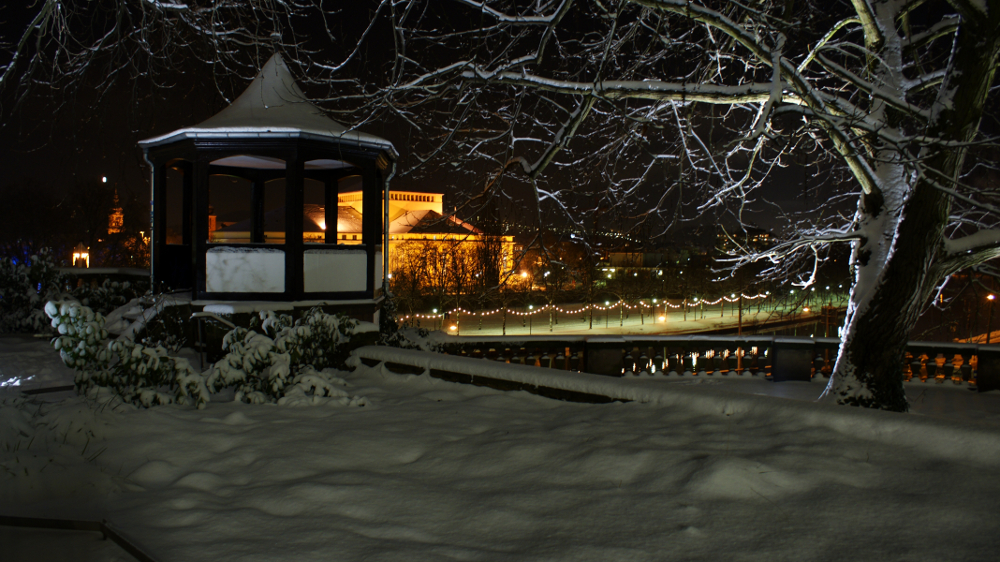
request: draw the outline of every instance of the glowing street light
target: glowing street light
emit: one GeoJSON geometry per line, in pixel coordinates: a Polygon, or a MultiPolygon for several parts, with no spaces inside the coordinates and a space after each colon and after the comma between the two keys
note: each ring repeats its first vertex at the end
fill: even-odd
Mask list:
{"type": "Polygon", "coordinates": [[[990,305],[989,312],[987,329],[986,344],[990,344],[990,340],[992,328],[993,305],[997,296],[993,294],[989,294],[986,298],[990,301],[990,305]]]}
{"type": "Polygon", "coordinates": [[[89,268],[89,252],[87,248],[85,248],[81,241],[74,249],[72,262],[74,267],[89,268]]]}

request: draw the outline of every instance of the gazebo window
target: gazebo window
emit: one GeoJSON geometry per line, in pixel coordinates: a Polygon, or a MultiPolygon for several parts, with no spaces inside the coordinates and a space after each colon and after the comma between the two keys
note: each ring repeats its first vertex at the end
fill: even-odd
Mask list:
{"type": "Polygon", "coordinates": [[[267,181],[264,185],[263,208],[263,227],[262,231],[263,237],[260,242],[268,244],[284,244],[286,231],[285,222],[285,200],[286,194],[284,178],[267,181]]]}
{"type": "Polygon", "coordinates": [[[307,177],[303,183],[303,242],[309,244],[322,244],[326,242],[326,231],[327,227],[325,209],[325,182],[307,177]]]}
{"type": "Polygon", "coordinates": [[[251,243],[252,195],[252,182],[247,179],[226,175],[214,175],[209,177],[209,225],[208,230],[210,243],[239,243],[244,244],[251,243]]]}

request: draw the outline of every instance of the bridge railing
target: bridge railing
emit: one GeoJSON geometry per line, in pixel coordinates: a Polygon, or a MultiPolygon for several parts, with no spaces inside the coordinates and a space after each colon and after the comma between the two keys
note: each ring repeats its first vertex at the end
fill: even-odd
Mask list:
{"type": "MultiPolygon", "coordinates": [[[[501,362],[619,377],[626,376],[672,377],[695,376],[754,376],[767,377],[774,381],[805,381],[830,377],[840,344],[840,339],[773,336],[688,336],[572,336],[557,338],[543,336],[483,337],[478,338],[443,336],[436,340],[442,353],[501,362]]],[[[934,381],[974,385],[980,391],[1000,389],[1000,345],[985,345],[910,341],[900,362],[906,380],[934,381]]]]}

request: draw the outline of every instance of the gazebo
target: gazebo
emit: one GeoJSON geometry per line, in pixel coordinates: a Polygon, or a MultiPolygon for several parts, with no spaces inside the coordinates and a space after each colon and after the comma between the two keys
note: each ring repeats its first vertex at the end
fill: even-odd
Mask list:
{"type": "Polygon", "coordinates": [[[331,119],[306,99],[280,55],[274,54],[246,90],[229,106],[200,124],[139,142],[152,169],[152,277],[153,285],[190,290],[195,301],[305,301],[343,307],[356,313],[366,310],[377,311],[382,291],[384,264],[384,215],[387,208],[388,183],[398,153],[388,140],[350,129],[331,119]],[[361,244],[337,244],[337,228],[326,229],[323,240],[303,239],[305,179],[322,181],[325,202],[326,224],[337,225],[338,181],[360,175],[363,206],[373,211],[363,213],[361,244]],[[248,198],[251,210],[249,243],[211,243],[209,217],[209,177],[215,175],[237,177],[249,181],[248,198]],[[284,180],[284,239],[267,241],[264,234],[265,194],[269,181],[284,180]],[[181,172],[181,234],[167,243],[167,169],[181,172]]]}

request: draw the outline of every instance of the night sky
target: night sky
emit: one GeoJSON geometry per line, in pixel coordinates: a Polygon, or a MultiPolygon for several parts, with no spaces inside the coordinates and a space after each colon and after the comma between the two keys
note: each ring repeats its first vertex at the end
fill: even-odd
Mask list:
{"type": "MultiPolygon", "coordinates": [[[[33,189],[46,189],[63,197],[79,181],[98,180],[103,177],[123,195],[141,201],[148,200],[148,170],[136,141],[199,123],[227,106],[219,87],[232,99],[250,82],[239,78],[218,82],[208,67],[194,60],[178,60],[172,70],[162,75],[157,86],[145,79],[131,80],[121,78],[106,90],[99,67],[74,88],[54,90],[38,85],[20,99],[9,87],[0,98],[0,190],[22,188],[30,182],[33,189]]],[[[491,171],[483,170],[482,179],[469,186],[468,175],[458,180],[443,167],[426,171],[423,178],[408,176],[395,178],[392,186],[401,190],[444,192],[448,209],[479,190],[491,171]]],[[[777,171],[771,178],[773,199],[789,209],[811,206],[819,194],[809,192],[810,179],[818,176],[821,170],[794,167],[777,171]]],[[[212,202],[221,221],[246,218],[242,196],[230,205],[228,193],[240,194],[231,180],[219,178],[212,184],[218,191],[212,202]]],[[[386,123],[377,131],[371,125],[361,129],[390,139],[406,159],[410,138],[397,124],[386,123]]],[[[13,13],[9,7],[0,12],[2,36],[8,40],[22,32],[25,14],[13,13]]],[[[571,182],[574,169],[550,169],[547,180],[559,184],[571,182]]],[[[777,223],[774,212],[748,215],[750,221],[770,229],[777,223]]],[[[384,53],[371,53],[373,66],[384,53]]],[[[514,199],[530,200],[526,191],[514,199]]]]}

